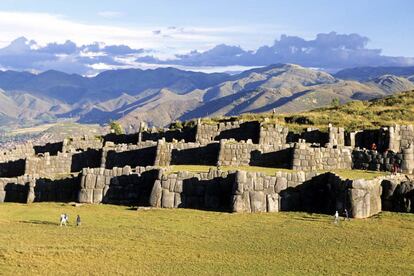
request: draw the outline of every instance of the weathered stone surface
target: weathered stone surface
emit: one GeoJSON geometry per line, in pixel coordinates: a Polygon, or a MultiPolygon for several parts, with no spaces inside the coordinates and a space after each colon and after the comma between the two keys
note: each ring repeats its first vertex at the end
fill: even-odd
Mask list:
{"type": "Polygon", "coordinates": [[[85,180],[85,188],[88,189],[94,189],[95,187],[96,180],[97,176],[92,174],[87,174],[85,180]]]}
{"type": "Polygon", "coordinates": [[[251,212],[266,212],[266,199],[264,193],[261,191],[256,191],[258,192],[251,191],[253,192],[249,192],[250,200],[251,212]]]}
{"type": "Polygon", "coordinates": [[[6,192],[5,191],[1,191],[0,189],[0,203],[3,203],[5,200],[6,192]]]}
{"type": "Polygon", "coordinates": [[[93,192],[93,203],[101,203],[103,198],[103,189],[94,189],[93,192]]]}
{"type": "Polygon", "coordinates": [[[170,190],[164,189],[162,191],[161,206],[164,208],[172,208],[174,207],[175,193],[168,191],[170,190]]]}
{"type": "Polygon", "coordinates": [[[381,187],[379,181],[372,180],[368,181],[361,179],[357,180],[354,180],[350,191],[350,201],[352,216],[355,218],[366,218],[381,212],[381,187]]]}
{"type": "Polygon", "coordinates": [[[240,212],[245,212],[244,200],[243,199],[242,195],[234,195],[232,199],[232,211],[235,212],[242,213],[240,212]]]}
{"type": "Polygon", "coordinates": [[[97,174],[95,188],[98,189],[103,189],[105,186],[105,176],[100,174],[98,176],[97,174]]]}
{"type": "Polygon", "coordinates": [[[266,196],[267,204],[267,212],[279,212],[279,195],[275,193],[271,194],[267,194],[266,196]]]}
{"type": "Polygon", "coordinates": [[[161,201],[162,193],[162,189],[160,180],[156,180],[153,187],[150,197],[150,205],[154,207],[161,207],[161,201]]]}
{"type": "Polygon", "coordinates": [[[81,189],[79,193],[79,197],[78,199],[79,203],[93,203],[93,189],[81,189]]]}

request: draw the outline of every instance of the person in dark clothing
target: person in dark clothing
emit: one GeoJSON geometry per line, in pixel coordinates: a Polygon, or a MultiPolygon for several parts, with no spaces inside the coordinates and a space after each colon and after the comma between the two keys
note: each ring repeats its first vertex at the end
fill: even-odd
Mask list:
{"type": "Polygon", "coordinates": [[[349,221],[350,220],[348,210],[345,208],[344,212],[345,216],[344,220],[348,220],[349,221]]]}
{"type": "Polygon", "coordinates": [[[76,226],[80,226],[81,224],[81,219],[79,215],[77,215],[76,222],[76,226]]]}

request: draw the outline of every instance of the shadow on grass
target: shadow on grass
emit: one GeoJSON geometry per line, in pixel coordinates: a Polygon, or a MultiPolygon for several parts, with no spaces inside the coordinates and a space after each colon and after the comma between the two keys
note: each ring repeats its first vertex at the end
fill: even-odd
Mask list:
{"type": "Polygon", "coordinates": [[[28,220],[24,221],[20,221],[20,223],[32,224],[41,225],[59,225],[59,223],[52,222],[48,221],[34,220],[28,220]]]}

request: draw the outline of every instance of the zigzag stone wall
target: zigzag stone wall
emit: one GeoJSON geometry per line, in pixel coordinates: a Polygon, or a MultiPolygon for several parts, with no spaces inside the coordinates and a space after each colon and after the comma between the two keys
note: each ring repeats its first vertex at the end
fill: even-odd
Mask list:
{"type": "Polygon", "coordinates": [[[138,167],[133,170],[129,165],[122,168],[115,167],[111,170],[102,168],[88,169],[89,168],[83,170],[80,180],[80,188],[78,196],[78,201],[81,203],[103,203],[146,206],[149,206],[149,199],[155,180],[159,178],[160,171],[158,168],[148,167],[138,167]]]}
{"type": "Polygon", "coordinates": [[[290,149],[292,145],[280,144],[253,144],[251,140],[238,142],[232,139],[228,140],[220,140],[220,149],[217,164],[221,166],[250,166],[248,165],[271,167],[290,168],[292,161],[292,154],[290,149]]]}
{"type": "Polygon", "coordinates": [[[179,173],[163,174],[160,178],[155,181],[151,194],[150,204],[154,207],[171,208],[190,208],[212,210],[231,211],[231,193],[234,182],[235,172],[225,172],[211,169],[209,172],[203,173],[177,172],[179,173]]]}

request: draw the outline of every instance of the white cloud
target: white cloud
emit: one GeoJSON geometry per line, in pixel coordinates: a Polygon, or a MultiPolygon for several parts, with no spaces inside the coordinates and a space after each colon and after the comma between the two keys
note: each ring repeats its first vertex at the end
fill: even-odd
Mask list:
{"type": "MultiPolygon", "coordinates": [[[[204,51],[220,43],[237,44],[249,49],[271,41],[283,29],[279,27],[265,26],[256,27],[248,26],[204,27],[200,26],[182,27],[154,26],[150,27],[136,26],[121,26],[96,24],[85,22],[77,22],[64,16],[46,13],[0,11],[0,47],[5,46],[17,37],[22,36],[35,40],[42,45],[52,42],[63,42],[69,39],[78,44],[88,44],[96,41],[105,42],[105,44],[121,44],[136,48],[152,49],[159,57],[171,57],[177,53],[185,53],[194,49],[204,51]],[[157,34],[158,30],[161,35],[157,34]]],[[[117,12],[109,11],[102,11],[99,15],[109,17],[123,16],[117,12]]]]}

